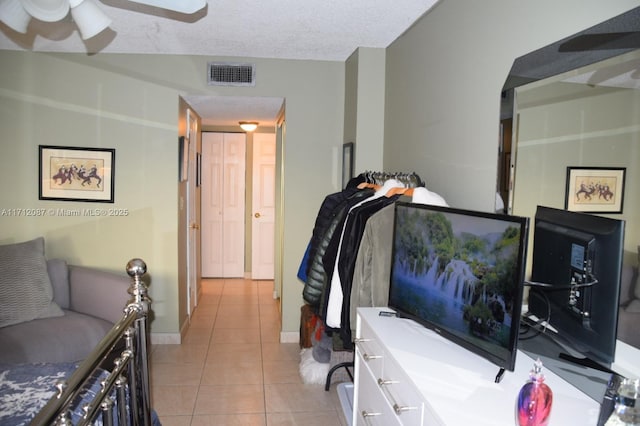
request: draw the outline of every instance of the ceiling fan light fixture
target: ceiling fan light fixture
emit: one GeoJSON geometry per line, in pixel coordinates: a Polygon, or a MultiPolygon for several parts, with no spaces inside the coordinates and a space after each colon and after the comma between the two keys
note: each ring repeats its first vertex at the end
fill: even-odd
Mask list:
{"type": "Polygon", "coordinates": [[[185,14],[192,14],[204,8],[207,4],[206,0],[133,0],[129,0],[135,3],[144,4],[150,6],[169,10],[185,14]]]}
{"type": "Polygon", "coordinates": [[[254,121],[240,121],[239,124],[242,129],[247,132],[253,132],[257,128],[259,123],[254,121]]]}
{"type": "Polygon", "coordinates": [[[23,34],[27,32],[27,28],[30,21],[31,17],[26,11],[19,0],[7,0],[0,3],[0,21],[15,31],[23,34]]]}
{"type": "Polygon", "coordinates": [[[54,22],[59,21],[66,17],[69,11],[69,0],[22,0],[22,4],[27,13],[33,17],[44,22],[54,22]]]}
{"type": "Polygon", "coordinates": [[[112,21],[98,6],[94,0],[70,0],[72,17],[76,24],[83,40],[89,39],[95,36],[109,27],[112,21]]]}

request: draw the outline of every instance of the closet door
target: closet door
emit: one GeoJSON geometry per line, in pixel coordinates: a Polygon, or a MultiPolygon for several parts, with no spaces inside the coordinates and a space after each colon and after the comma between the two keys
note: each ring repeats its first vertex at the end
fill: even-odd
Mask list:
{"type": "Polygon", "coordinates": [[[252,221],[252,279],[274,280],[275,243],[275,182],[276,148],[275,134],[261,133],[254,133],[253,138],[253,189],[252,206],[253,210],[252,221]]]}
{"type": "Polygon", "coordinates": [[[224,133],[202,132],[202,201],[201,209],[202,237],[202,277],[244,277],[244,214],[245,204],[244,200],[245,184],[245,135],[241,133],[224,133]]]}

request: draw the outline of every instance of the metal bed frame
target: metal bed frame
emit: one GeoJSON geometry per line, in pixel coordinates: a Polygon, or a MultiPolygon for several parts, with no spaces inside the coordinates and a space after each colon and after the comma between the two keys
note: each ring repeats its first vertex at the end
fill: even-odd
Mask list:
{"type": "Polygon", "coordinates": [[[141,280],[147,269],[145,262],[140,259],[131,259],[126,266],[126,271],[132,279],[128,292],[131,296],[124,310],[124,315],[105,336],[92,352],[77,368],[69,378],[56,384],[57,392],[29,424],[34,425],[72,425],[72,406],[85,393],[91,378],[102,372],[104,377],[100,382],[100,388],[91,401],[83,403],[81,419],[75,424],[80,425],[91,424],[100,417],[103,425],[151,425],[151,412],[149,387],[148,320],[150,301],[147,295],[147,285],[141,280]]]}

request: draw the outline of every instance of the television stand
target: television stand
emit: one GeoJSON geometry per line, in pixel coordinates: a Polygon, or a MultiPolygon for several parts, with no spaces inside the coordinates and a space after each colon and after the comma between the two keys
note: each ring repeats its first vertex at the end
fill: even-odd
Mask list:
{"type": "MultiPolygon", "coordinates": [[[[357,308],[354,389],[352,421],[353,426],[369,424],[381,425],[444,426],[471,424],[478,426],[514,425],[514,406],[520,389],[527,381],[535,359],[519,351],[517,355],[515,371],[506,371],[499,383],[495,383],[497,366],[484,358],[450,341],[410,319],[380,316],[381,308],[357,308]]],[[[545,381],[553,391],[553,407],[549,424],[566,425],[572,424],[596,425],[600,404],[544,367],[545,381]]]]}

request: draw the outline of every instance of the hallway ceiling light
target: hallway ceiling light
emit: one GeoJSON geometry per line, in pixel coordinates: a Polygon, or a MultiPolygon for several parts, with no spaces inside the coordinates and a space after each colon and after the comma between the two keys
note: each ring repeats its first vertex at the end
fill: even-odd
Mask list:
{"type": "Polygon", "coordinates": [[[253,132],[257,128],[259,123],[258,122],[250,121],[240,121],[239,124],[242,129],[247,132],[253,132]]]}

